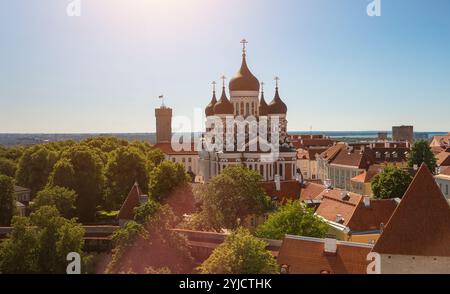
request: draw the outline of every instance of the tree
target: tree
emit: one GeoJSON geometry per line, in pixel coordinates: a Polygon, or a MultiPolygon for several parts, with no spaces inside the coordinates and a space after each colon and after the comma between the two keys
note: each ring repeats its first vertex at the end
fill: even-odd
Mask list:
{"type": "Polygon", "coordinates": [[[74,168],[69,159],[60,159],[54,166],[48,182],[48,186],[58,186],[62,187],[73,188],[75,184],[75,173],[74,168]]]}
{"type": "Polygon", "coordinates": [[[43,189],[47,182],[50,172],[51,172],[56,161],[57,155],[55,151],[50,151],[42,145],[37,145],[26,150],[19,162],[16,177],[17,184],[21,186],[29,188],[31,191],[31,197],[33,198],[37,192],[43,189]]]}
{"type": "Polygon", "coordinates": [[[130,188],[136,180],[142,188],[142,193],[148,193],[148,176],[146,164],[146,161],[143,155],[138,149],[129,147],[122,147],[114,151],[113,151],[108,161],[106,168],[106,178],[108,185],[107,187],[105,204],[106,208],[111,210],[120,208],[130,188]]]}
{"type": "Polygon", "coordinates": [[[104,180],[103,169],[103,165],[101,160],[97,153],[92,150],[87,146],[80,145],[82,146],[75,146],[63,152],[62,159],[69,161],[73,168],[73,173],[74,175],[72,187],[66,187],[75,191],[78,196],[75,204],[78,218],[83,222],[89,222],[94,220],[97,206],[102,198],[103,194],[104,180]]]}
{"type": "Polygon", "coordinates": [[[14,179],[10,177],[4,175],[0,175],[0,225],[9,226],[14,213],[15,208],[14,187],[14,179]]]}
{"type": "Polygon", "coordinates": [[[15,178],[15,172],[16,174],[17,167],[15,162],[9,159],[5,158],[0,158],[0,175],[4,175],[15,178]]]}
{"type": "Polygon", "coordinates": [[[171,230],[176,220],[173,213],[168,205],[162,205],[155,201],[150,201],[136,209],[136,214],[135,221],[127,222],[125,226],[114,233],[113,238],[113,243],[114,247],[112,259],[107,268],[106,273],[115,273],[128,272],[145,273],[152,269],[164,269],[164,272],[181,273],[186,273],[192,269],[193,265],[193,260],[190,254],[187,239],[178,233],[171,230]]]}
{"type": "Polygon", "coordinates": [[[321,219],[315,215],[313,210],[306,207],[305,205],[298,201],[292,201],[282,206],[275,212],[271,214],[266,222],[257,228],[256,235],[258,237],[270,239],[275,239],[282,240],[286,234],[288,234],[320,238],[324,237],[328,230],[327,224],[321,219]]]}
{"type": "Polygon", "coordinates": [[[267,243],[251,235],[249,231],[242,228],[240,228],[226,238],[225,242],[215,249],[209,257],[199,268],[199,272],[206,274],[274,274],[279,273],[279,268],[277,263],[271,252],[266,249],[267,243]]]}
{"type": "Polygon", "coordinates": [[[163,161],[160,165],[156,166],[150,173],[150,178],[149,193],[152,197],[158,201],[164,201],[176,188],[189,182],[190,180],[189,176],[185,172],[184,166],[179,163],[174,163],[170,161],[163,161]]]}
{"type": "Polygon", "coordinates": [[[12,232],[4,242],[0,244],[0,272],[5,273],[65,273],[67,264],[66,258],[68,253],[72,252],[76,252],[83,256],[82,249],[83,243],[84,229],[73,220],[68,220],[60,216],[59,212],[55,207],[49,206],[43,206],[37,211],[31,214],[30,217],[14,217],[12,224],[12,232]]]}
{"type": "Polygon", "coordinates": [[[428,166],[429,170],[435,173],[437,165],[436,158],[433,153],[427,141],[425,140],[419,140],[413,144],[410,155],[408,159],[408,165],[411,169],[416,164],[419,168],[424,162],[428,166]]]}
{"type": "Polygon", "coordinates": [[[372,190],[375,198],[380,199],[398,198],[402,198],[412,180],[412,176],[406,171],[402,169],[395,166],[389,165],[379,174],[374,177],[371,184],[372,190]]]}
{"type": "Polygon", "coordinates": [[[55,206],[63,217],[68,218],[73,218],[75,211],[75,206],[74,206],[77,196],[75,191],[62,187],[55,186],[53,187],[48,187],[38,193],[34,200],[33,206],[33,210],[37,210],[43,206],[55,206]]]}
{"type": "Polygon", "coordinates": [[[260,176],[256,171],[250,170],[240,166],[229,166],[222,173],[209,181],[204,188],[196,191],[196,195],[202,204],[202,211],[193,217],[193,228],[198,229],[212,229],[219,231],[224,228],[231,229],[236,229],[247,216],[254,215],[260,215],[272,209],[273,207],[272,202],[260,185],[260,176]]]}

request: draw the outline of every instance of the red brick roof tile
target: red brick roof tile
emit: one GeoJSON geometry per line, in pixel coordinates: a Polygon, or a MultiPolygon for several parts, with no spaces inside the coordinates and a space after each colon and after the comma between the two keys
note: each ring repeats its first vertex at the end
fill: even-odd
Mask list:
{"type": "Polygon", "coordinates": [[[139,187],[137,183],[135,183],[129,193],[122,206],[118,215],[118,219],[131,220],[135,219],[134,218],[134,208],[138,206],[140,203],[140,197],[142,194],[139,187]]]}

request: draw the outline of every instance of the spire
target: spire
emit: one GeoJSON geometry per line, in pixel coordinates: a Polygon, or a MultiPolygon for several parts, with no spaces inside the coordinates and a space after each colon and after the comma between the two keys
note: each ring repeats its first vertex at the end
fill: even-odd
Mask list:
{"type": "Polygon", "coordinates": [[[262,116],[267,116],[268,112],[269,112],[269,108],[265,100],[264,95],[264,82],[261,82],[261,97],[259,105],[259,115],[262,116]]]}
{"type": "Polygon", "coordinates": [[[222,78],[222,94],[220,100],[215,104],[214,109],[214,113],[217,114],[233,114],[234,112],[234,108],[233,104],[229,101],[226,95],[225,84],[226,77],[222,75],[221,80],[222,78]]]}
{"type": "Polygon", "coordinates": [[[275,95],[273,100],[272,101],[269,106],[269,113],[274,114],[286,114],[287,112],[287,107],[285,104],[281,99],[279,93],[279,82],[280,78],[279,77],[275,77],[274,79],[276,83],[275,95]]]}
{"type": "Polygon", "coordinates": [[[210,103],[207,106],[205,110],[205,114],[208,118],[208,116],[213,116],[214,114],[214,107],[217,102],[216,95],[216,84],[217,84],[214,80],[212,83],[213,92],[213,96],[210,103]]]}

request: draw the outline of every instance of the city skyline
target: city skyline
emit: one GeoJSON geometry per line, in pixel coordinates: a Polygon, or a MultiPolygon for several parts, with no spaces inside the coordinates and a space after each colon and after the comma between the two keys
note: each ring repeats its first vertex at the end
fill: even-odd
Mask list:
{"type": "Polygon", "coordinates": [[[290,107],[287,116],[290,131],[342,131],[389,130],[392,125],[414,125],[416,131],[444,131],[450,120],[446,110],[450,107],[449,92],[450,62],[446,55],[450,48],[450,20],[444,15],[450,4],[438,0],[432,8],[418,1],[382,1],[381,17],[368,17],[366,7],[370,1],[353,0],[341,3],[326,1],[247,1],[243,4],[236,1],[216,1],[194,0],[180,4],[176,1],[98,1],[94,3],[82,0],[81,17],[66,16],[66,6],[71,1],[30,3],[20,0],[1,9],[0,31],[5,44],[0,49],[0,60],[3,65],[0,71],[0,133],[138,133],[155,131],[153,109],[159,105],[158,96],[164,94],[166,104],[174,109],[174,115],[192,117],[195,109],[203,109],[211,100],[211,81],[220,81],[221,74],[231,78],[240,66],[241,39],[245,37],[249,42],[247,49],[249,67],[258,79],[265,84],[266,101],[272,100],[275,86],[274,76],[280,76],[280,95],[290,107]]]}

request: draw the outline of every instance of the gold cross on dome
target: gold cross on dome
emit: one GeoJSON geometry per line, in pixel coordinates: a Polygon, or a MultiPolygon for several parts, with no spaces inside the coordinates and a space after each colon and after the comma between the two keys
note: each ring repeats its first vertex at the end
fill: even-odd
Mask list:
{"type": "Polygon", "coordinates": [[[226,78],[223,74],[222,78],[221,76],[223,87],[225,87],[225,82],[226,78]]]}
{"type": "Polygon", "coordinates": [[[240,43],[243,45],[243,52],[245,55],[246,51],[246,44],[248,44],[248,42],[245,38],[243,39],[242,39],[240,43]]]}
{"type": "Polygon", "coordinates": [[[274,79],[276,82],[276,87],[277,89],[279,85],[279,81],[280,79],[277,75],[274,79]]]}
{"type": "Polygon", "coordinates": [[[216,84],[217,84],[214,80],[212,83],[214,93],[216,90],[216,84]]]}
{"type": "Polygon", "coordinates": [[[261,82],[261,89],[263,93],[264,91],[264,87],[265,83],[263,82],[261,82]]]}

